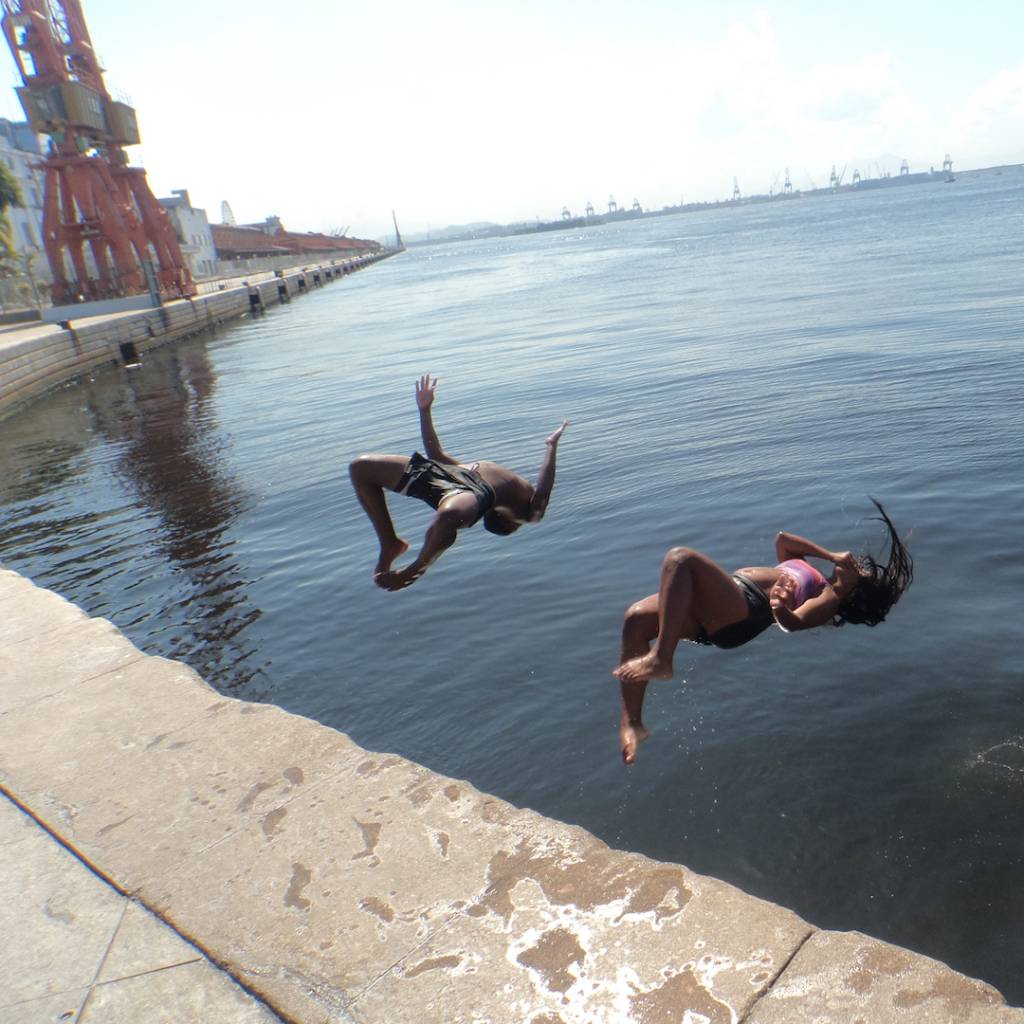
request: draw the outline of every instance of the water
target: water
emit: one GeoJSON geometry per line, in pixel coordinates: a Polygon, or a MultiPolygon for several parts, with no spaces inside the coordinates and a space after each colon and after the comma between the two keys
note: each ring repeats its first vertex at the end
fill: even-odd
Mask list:
{"type": "MultiPolygon", "coordinates": [[[[0,425],[0,554],[4,563],[119,625],[146,651],[184,660],[232,696],[272,702],[345,731],[366,748],[395,751],[510,800],[589,829],[612,845],[683,863],[791,907],[822,928],[858,929],[940,958],[1024,1003],[1024,692],[1020,538],[1024,533],[1022,219],[1024,170],[935,184],[606,225],[596,229],[416,249],[254,321],[244,320],[214,336],[148,354],[141,371],[107,370],[51,395],[0,425]],[[652,736],[629,771],[618,761],[615,663],[622,609],[654,589],[663,550],[679,542],[702,549],[729,568],[771,561],[774,532],[787,528],[839,549],[879,540],[866,495],[876,495],[911,539],[918,580],[886,624],[786,636],[774,630],[737,652],[681,648],[675,681],[652,684],[646,710],[652,736]],[[569,417],[548,518],[508,539],[472,530],[411,590],[391,595],[373,587],[374,538],[345,477],[346,462],[365,450],[408,454],[419,444],[413,380],[426,370],[441,377],[434,417],[446,449],[467,460],[486,456],[535,474],[547,432],[569,417]]],[[[424,504],[392,500],[399,531],[418,544],[430,513],[424,504]]]]}

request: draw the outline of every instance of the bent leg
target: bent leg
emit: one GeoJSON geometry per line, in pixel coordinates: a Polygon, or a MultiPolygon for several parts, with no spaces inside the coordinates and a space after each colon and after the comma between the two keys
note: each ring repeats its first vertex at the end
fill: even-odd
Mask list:
{"type": "Polygon", "coordinates": [[[615,673],[624,683],[637,683],[645,680],[671,678],[674,652],[680,640],[697,636],[701,629],[710,634],[727,625],[745,618],[748,613],[745,598],[733,578],[707,556],[688,547],[671,548],[663,560],[658,601],[659,629],[650,652],[623,664],[615,673]]]}
{"type": "MultiPolygon", "coordinates": [[[[623,621],[620,665],[648,653],[651,641],[657,636],[659,626],[658,609],[658,595],[652,595],[628,607],[623,621]]],[[[628,765],[634,763],[638,746],[648,737],[649,733],[642,720],[642,709],[647,684],[646,680],[634,683],[620,681],[621,703],[620,726],[620,749],[624,763],[628,765]]]]}
{"type": "Polygon", "coordinates": [[[394,561],[408,550],[409,544],[397,535],[386,502],[385,489],[395,490],[410,461],[406,456],[388,455],[366,455],[358,458],[349,464],[349,474],[358,499],[374,527],[380,546],[380,553],[374,572],[375,576],[389,571],[394,561]]]}

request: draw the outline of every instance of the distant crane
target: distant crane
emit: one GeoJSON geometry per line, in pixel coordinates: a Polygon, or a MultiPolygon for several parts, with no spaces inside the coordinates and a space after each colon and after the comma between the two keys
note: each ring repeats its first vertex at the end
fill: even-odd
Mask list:
{"type": "Polygon", "coordinates": [[[909,176],[910,171],[908,162],[906,158],[904,158],[901,163],[899,171],[900,176],[909,176]]]}
{"type": "Polygon", "coordinates": [[[732,199],[735,201],[740,199],[741,195],[740,189],[738,183],[738,178],[734,175],[734,185],[732,199]]]}
{"type": "Polygon", "coordinates": [[[561,213],[561,218],[564,220],[569,220],[572,218],[572,214],[567,206],[563,206],[561,213]]]}
{"type": "Polygon", "coordinates": [[[861,181],[861,175],[858,168],[854,170],[852,177],[852,186],[855,187],[859,186],[861,181]]]}
{"type": "Polygon", "coordinates": [[[830,187],[833,191],[837,190],[841,187],[848,165],[844,165],[843,171],[837,176],[835,165],[832,165],[830,176],[830,187]]]}
{"type": "Polygon", "coordinates": [[[585,208],[585,213],[586,217],[591,218],[595,215],[595,211],[592,202],[588,201],[585,208]]]}
{"type": "Polygon", "coordinates": [[[634,198],[631,210],[635,213],[642,213],[643,211],[638,199],[634,198]]]}
{"type": "Polygon", "coordinates": [[[45,172],[44,244],[53,279],[51,295],[57,305],[145,293],[155,287],[164,298],[191,296],[196,290],[169,218],[152,193],[143,168],[129,167],[125,147],[140,143],[135,109],[113,99],[108,93],[79,0],[2,0],[0,24],[24,84],[16,90],[33,131],[49,136],[48,153],[40,165],[45,172]]]}
{"type": "Polygon", "coordinates": [[[785,170],[785,176],[783,188],[783,193],[791,196],[793,189],[788,166],[785,170]]]}
{"type": "Polygon", "coordinates": [[[608,203],[608,211],[610,214],[618,212],[618,207],[614,198],[614,196],[610,196],[608,203]]]}
{"type": "Polygon", "coordinates": [[[942,167],[943,172],[951,174],[953,169],[953,163],[951,157],[948,152],[945,156],[942,167]]]}

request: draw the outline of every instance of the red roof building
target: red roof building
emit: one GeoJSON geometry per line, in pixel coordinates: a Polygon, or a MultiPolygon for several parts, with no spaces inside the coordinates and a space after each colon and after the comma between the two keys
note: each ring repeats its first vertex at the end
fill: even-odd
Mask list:
{"type": "Polygon", "coordinates": [[[292,250],[277,243],[268,235],[258,229],[223,225],[211,225],[211,231],[218,258],[227,260],[286,255],[292,250]]]}
{"type": "Polygon", "coordinates": [[[258,227],[246,226],[212,225],[211,230],[218,257],[227,260],[289,255],[316,255],[324,257],[337,253],[353,254],[380,250],[380,244],[374,241],[314,233],[296,233],[280,229],[269,232],[258,227]]]}

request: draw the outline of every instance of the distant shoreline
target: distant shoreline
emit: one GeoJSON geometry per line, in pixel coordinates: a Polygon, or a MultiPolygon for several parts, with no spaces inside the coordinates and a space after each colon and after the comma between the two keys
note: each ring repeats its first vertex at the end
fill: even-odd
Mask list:
{"type": "Polygon", "coordinates": [[[657,210],[626,208],[595,215],[529,223],[494,224],[426,239],[405,240],[407,249],[456,242],[596,227],[611,222],[634,220],[722,208],[789,201],[855,192],[870,192],[881,188],[902,187],[925,184],[954,183],[958,175],[1001,174],[1006,171],[1024,173],[1024,163],[1015,163],[955,172],[935,170],[862,179],[858,182],[831,187],[747,195],[734,199],[689,203],[663,207],[657,210]]]}

